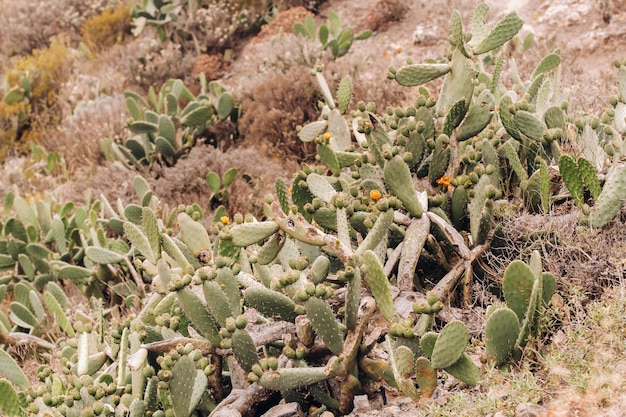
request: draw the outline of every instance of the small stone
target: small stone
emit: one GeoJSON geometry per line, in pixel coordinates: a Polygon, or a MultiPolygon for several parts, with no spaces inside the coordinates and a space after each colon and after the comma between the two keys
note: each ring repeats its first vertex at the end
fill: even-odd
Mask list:
{"type": "Polygon", "coordinates": [[[362,413],[366,413],[370,411],[371,410],[371,406],[368,399],[367,395],[358,395],[354,397],[353,405],[354,403],[354,411],[357,412],[362,413]]]}
{"type": "Polygon", "coordinates": [[[527,403],[520,403],[516,408],[515,417],[537,417],[541,414],[546,412],[547,409],[537,404],[527,403]]]}

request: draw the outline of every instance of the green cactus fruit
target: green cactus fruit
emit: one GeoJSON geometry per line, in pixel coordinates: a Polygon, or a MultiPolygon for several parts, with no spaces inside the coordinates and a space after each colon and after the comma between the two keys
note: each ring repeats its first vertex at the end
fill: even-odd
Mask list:
{"type": "Polygon", "coordinates": [[[404,66],[398,69],[395,74],[395,79],[401,86],[417,86],[426,83],[435,79],[441,77],[450,72],[451,68],[448,64],[413,64],[404,66]]]}
{"type": "Polygon", "coordinates": [[[363,253],[363,262],[366,267],[365,274],[366,279],[373,296],[380,311],[383,316],[387,321],[391,321],[395,313],[390,283],[384,271],[383,266],[377,255],[372,250],[368,250],[363,253]]]}
{"type": "Polygon", "coordinates": [[[343,350],[343,334],[333,312],[325,301],[316,297],[310,297],[305,304],[306,313],[318,335],[335,355],[339,355],[343,350]]]}
{"type": "Polygon", "coordinates": [[[244,247],[263,241],[278,231],[279,227],[278,223],[271,221],[245,223],[234,225],[229,229],[232,236],[232,242],[234,246],[244,247]]]}
{"type": "Polygon", "coordinates": [[[206,253],[212,253],[212,245],[207,231],[202,224],[194,220],[184,212],[181,212],[177,218],[180,229],[180,238],[194,255],[201,252],[206,253]]]}
{"type": "Polygon", "coordinates": [[[337,101],[338,109],[341,114],[345,114],[350,104],[352,97],[352,80],[350,76],[346,75],[341,80],[337,89],[337,101]]]}
{"type": "Polygon", "coordinates": [[[26,412],[24,410],[21,405],[20,399],[17,393],[9,381],[5,379],[0,379],[0,398],[3,398],[0,402],[0,410],[4,415],[11,416],[26,416],[26,412]]]}
{"type": "Polygon", "coordinates": [[[324,176],[314,173],[312,173],[307,176],[307,184],[311,193],[315,196],[319,198],[326,203],[330,203],[333,197],[337,192],[332,185],[328,182],[324,176]]]}
{"type": "Polygon", "coordinates": [[[317,285],[323,283],[327,277],[330,270],[330,261],[328,257],[322,255],[315,259],[315,260],[311,266],[307,275],[307,279],[317,285]]]}
{"type": "MultiPolygon", "coordinates": [[[[325,164],[329,169],[331,173],[335,176],[339,176],[341,172],[341,167],[337,156],[335,152],[332,147],[325,143],[318,143],[317,146],[317,153],[320,158],[321,162],[325,164]]],[[[315,191],[311,190],[314,194],[315,194],[315,191]]]]}
{"type": "Polygon", "coordinates": [[[538,76],[542,74],[546,74],[552,71],[557,68],[561,61],[560,56],[560,51],[557,49],[556,51],[545,56],[536,67],[532,74],[531,79],[535,79],[538,76]]]}
{"type": "Polygon", "coordinates": [[[373,250],[384,239],[385,239],[393,222],[394,212],[393,208],[388,210],[380,214],[364,240],[360,244],[355,253],[357,255],[362,254],[368,250],[373,250]]]}
{"type": "Polygon", "coordinates": [[[285,243],[286,239],[281,233],[274,233],[263,245],[258,251],[256,255],[257,263],[261,265],[267,265],[274,261],[280,251],[283,247],[285,243]]]}
{"type": "Polygon", "coordinates": [[[310,123],[304,126],[298,133],[298,137],[304,142],[310,142],[314,140],[326,131],[329,123],[325,120],[318,120],[310,123]]]}
{"type": "Polygon", "coordinates": [[[449,145],[449,137],[444,134],[438,137],[435,144],[435,147],[432,153],[432,158],[429,170],[428,177],[431,185],[436,185],[438,180],[444,175],[448,168],[451,157],[451,148],[449,145]]]}
{"type": "Polygon", "coordinates": [[[598,199],[599,196],[602,190],[596,169],[591,162],[590,162],[582,156],[578,158],[578,168],[581,177],[591,195],[594,199],[598,199]]]}
{"type": "Polygon", "coordinates": [[[584,203],[584,186],[582,177],[577,163],[575,159],[568,155],[565,154],[560,157],[558,162],[559,168],[563,181],[571,195],[576,205],[579,206],[584,203]]]}
{"type": "Polygon", "coordinates": [[[215,346],[220,346],[221,338],[219,334],[219,328],[214,317],[211,314],[207,307],[193,291],[187,287],[177,291],[178,303],[185,315],[191,322],[199,333],[206,338],[215,346]]]}
{"type": "Polygon", "coordinates": [[[464,352],[469,340],[469,334],[465,324],[459,321],[451,321],[443,328],[438,337],[433,350],[431,359],[433,367],[439,369],[447,368],[457,362],[461,357],[464,352]]]}
{"type": "Polygon", "coordinates": [[[172,369],[172,378],[169,382],[173,413],[175,417],[186,417],[190,416],[200,401],[208,385],[208,379],[202,370],[196,369],[196,364],[190,356],[186,355],[177,360],[172,369]]]}
{"type": "Polygon", "coordinates": [[[270,317],[275,317],[286,321],[293,322],[298,315],[303,314],[303,312],[295,302],[288,297],[279,292],[270,289],[265,287],[257,286],[247,288],[244,292],[244,297],[247,304],[258,311],[265,316],[270,317]]]}
{"type": "Polygon", "coordinates": [[[421,204],[418,199],[416,191],[412,181],[411,174],[405,161],[399,156],[395,156],[384,165],[384,177],[385,183],[392,194],[396,196],[403,204],[405,209],[414,217],[421,217],[423,209],[421,204]]]}
{"type": "Polygon", "coordinates": [[[226,296],[216,281],[205,281],[203,285],[203,290],[204,296],[207,301],[207,307],[212,316],[220,327],[225,327],[226,323],[226,319],[233,316],[230,305],[226,296]]]}
{"type": "Polygon", "coordinates": [[[495,107],[495,100],[492,93],[489,90],[485,89],[480,94],[474,103],[470,107],[466,116],[463,122],[457,130],[456,135],[457,140],[462,141],[469,139],[479,134],[491,121],[495,107]]]}
{"type": "Polygon", "coordinates": [[[520,322],[517,314],[512,309],[505,307],[495,309],[488,317],[485,328],[484,339],[487,361],[494,366],[498,366],[503,363],[514,349],[520,329],[520,322]]]}
{"type": "Polygon", "coordinates": [[[519,131],[528,137],[536,141],[540,141],[543,135],[543,132],[548,129],[544,122],[541,120],[534,114],[524,110],[519,110],[515,112],[514,121],[519,131]]]}
{"type": "Polygon", "coordinates": [[[531,298],[532,289],[536,279],[532,270],[527,264],[519,260],[513,260],[506,269],[503,278],[502,288],[507,305],[516,313],[520,322],[524,320],[531,298]]]}
{"type": "Polygon", "coordinates": [[[443,370],[459,380],[470,386],[476,386],[480,380],[480,370],[466,353],[463,353],[460,359],[449,367],[445,368],[443,370]]]}
{"type": "Polygon", "coordinates": [[[416,381],[420,389],[421,396],[424,398],[431,398],[437,386],[437,374],[430,361],[425,357],[418,357],[415,363],[415,373],[416,381]]]}
{"type": "Polygon", "coordinates": [[[602,228],[616,217],[617,213],[626,199],[626,165],[622,165],[614,167],[613,171],[606,181],[600,194],[597,199],[595,204],[590,213],[590,225],[595,228],[602,228]]]}
{"type": "Polygon", "coordinates": [[[495,49],[499,47],[514,37],[523,26],[523,20],[519,18],[516,12],[512,11],[503,17],[479,44],[473,48],[473,53],[477,55],[485,53],[495,49]]]}
{"type": "Polygon", "coordinates": [[[236,359],[239,364],[246,372],[250,372],[252,370],[252,366],[258,363],[259,361],[256,350],[256,347],[251,337],[247,331],[243,329],[236,329],[232,336],[232,349],[236,359]]]}
{"type": "Polygon", "coordinates": [[[560,106],[552,106],[545,110],[544,116],[544,120],[547,127],[551,129],[553,128],[565,130],[567,127],[567,117],[563,110],[560,106]]]}
{"type": "Polygon", "coordinates": [[[445,116],[452,107],[456,103],[464,98],[466,105],[472,97],[474,86],[474,75],[470,62],[458,48],[452,53],[451,66],[451,71],[445,77],[444,82],[436,106],[436,114],[439,116],[445,116]]]}
{"type": "Polygon", "coordinates": [[[308,368],[282,368],[275,371],[266,371],[260,376],[259,384],[268,389],[276,391],[281,391],[308,386],[328,379],[335,376],[327,373],[325,367],[310,367],[308,368]]]}

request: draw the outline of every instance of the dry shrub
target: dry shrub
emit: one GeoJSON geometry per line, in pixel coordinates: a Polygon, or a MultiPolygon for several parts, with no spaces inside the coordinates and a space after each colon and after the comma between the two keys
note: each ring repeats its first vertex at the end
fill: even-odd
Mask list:
{"type": "Polygon", "coordinates": [[[266,25],[264,25],[258,35],[256,36],[255,41],[276,35],[282,32],[287,33],[292,33],[294,23],[304,21],[307,16],[312,16],[312,13],[302,6],[294,7],[278,13],[275,18],[266,25]]]}
{"type": "Polygon", "coordinates": [[[58,0],[52,3],[46,0],[4,0],[0,2],[3,11],[0,15],[0,54],[2,58],[18,55],[28,55],[35,49],[40,49],[48,47],[50,37],[63,33],[69,35],[73,42],[80,40],[79,29],[88,18],[98,14],[108,6],[114,6],[120,2],[119,0],[58,0]]]}
{"type": "Polygon", "coordinates": [[[273,192],[275,178],[279,176],[289,177],[297,168],[296,163],[285,161],[279,163],[260,154],[255,149],[234,148],[226,152],[210,146],[199,145],[192,149],[185,159],[180,159],[175,166],[167,168],[153,167],[152,177],[157,178],[149,181],[155,194],[165,204],[174,207],[180,204],[199,204],[205,211],[209,211],[209,197],[210,191],[205,179],[207,174],[212,171],[216,172],[221,177],[229,168],[237,168],[238,174],[230,189],[231,193],[229,208],[231,214],[238,212],[243,213],[252,213],[258,216],[262,216],[262,205],[265,194],[273,192]]]}
{"type": "Polygon", "coordinates": [[[400,21],[405,15],[409,6],[401,0],[378,0],[369,10],[364,22],[364,26],[369,29],[375,31],[377,30],[382,31],[386,29],[394,22],[400,21]]]}
{"type": "Polygon", "coordinates": [[[561,289],[565,290],[572,286],[583,287],[591,295],[601,295],[604,289],[621,283],[623,279],[624,258],[626,260],[626,224],[616,221],[599,230],[583,230],[578,227],[577,217],[581,214],[574,208],[571,213],[560,215],[536,215],[525,213],[518,213],[501,224],[501,234],[492,244],[492,250],[486,256],[486,268],[501,278],[501,274],[509,263],[516,259],[528,260],[533,250],[538,250],[542,257],[544,270],[554,274],[561,289]]]}
{"type": "Polygon", "coordinates": [[[302,142],[297,135],[296,127],[315,120],[320,116],[316,101],[320,98],[314,78],[310,74],[309,68],[297,66],[290,69],[285,73],[269,73],[258,77],[246,96],[242,98],[243,114],[239,123],[239,130],[242,136],[244,146],[253,146],[259,149],[265,156],[278,156],[289,159],[296,159],[300,161],[311,160],[315,154],[314,144],[302,142]]]}
{"type": "Polygon", "coordinates": [[[207,81],[220,79],[228,68],[228,63],[226,62],[221,54],[214,54],[210,55],[206,54],[202,54],[197,57],[193,65],[192,74],[197,77],[202,73],[205,75],[207,81]]]}
{"type": "Polygon", "coordinates": [[[116,8],[108,7],[102,13],[87,19],[80,29],[80,32],[83,38],[83,42],[92,49],[98,51],[109,47],[121,41],[125,35],[130,33],[131,21],[131,10],[129,5],[124,3],[119,3],[116,8]]]}

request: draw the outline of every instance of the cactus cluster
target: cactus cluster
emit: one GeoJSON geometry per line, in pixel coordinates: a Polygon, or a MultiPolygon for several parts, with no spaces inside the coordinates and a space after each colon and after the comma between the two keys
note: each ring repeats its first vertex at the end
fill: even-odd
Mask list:
{"type": "Polygon", "coordinates": [[[530,337],[536,328],[537,317],[549,303],[556,289],[556,279],[551,273],[543,271],[540,255],[538,251],[533,251],[528,264],[518,260],[512,262],[504,272],[502,287],[507,306],[493,307],[487,312],[487,319],[485,328],[484,339],[487,361],[494,366],[501,365],[511,356],[519,358],[530,337]]]}
{"type": "Polygon", "coordinates": [[[109,139],[101,141],[102,150],[109,160],[120,160],[129,167],[140,169],[144,164],[150,164],[156,161],[170,166],[189,151],[205,133],[206,127],[228,118],[236,122],[240,109],[235,104],[233,97],[218,83],[214,81],[207,84],[204,74],[200,74],[201,92],[196,96],[187,88],[181,80],[169,80],[161,87],[158,93],[151,86],[148,100],[131,91],[125,93],[127,107],[132,117],[128,124],[128,128],[135,136],[130,137],[122,144],[109,139]],[[187,104],[181,109],[181,103],[187,104]]]}

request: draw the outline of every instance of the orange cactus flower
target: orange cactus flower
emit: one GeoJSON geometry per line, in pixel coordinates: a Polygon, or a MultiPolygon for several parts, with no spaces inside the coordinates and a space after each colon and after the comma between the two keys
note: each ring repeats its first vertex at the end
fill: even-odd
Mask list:
{"type": "Polygon", "coordinates": [[[230,220],[228,216],[223,216],[220,218],[220,222],[225,225],[229,224],[230,220]]]}
{"type": "Polygon", "coordinates": [[[437,180],[436,183],[441,186],[445,187],[446,189],[450,188],[450,184],[452,180],[452,178],[447,176],[443,176],[437,180]]]}
{"type": "Polygon", "coordinates": [[[380,191],[376,189],[372,189],[369,194],[371,199],[375,201],[379,200],[382,196],[382,195],[380,191]]]}
{"type": "Polygon", "coordinates": [[[331,138],[331,135],[328,133],[324,133],[323,138],[326,142],[329,142],[331,138]]]}

